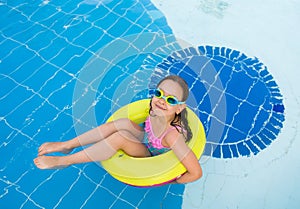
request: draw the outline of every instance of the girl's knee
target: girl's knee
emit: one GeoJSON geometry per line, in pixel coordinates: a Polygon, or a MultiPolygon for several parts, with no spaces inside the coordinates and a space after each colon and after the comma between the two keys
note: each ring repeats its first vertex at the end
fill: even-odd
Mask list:
{"type": "Polygon", "coordinates": [[[127,118],[123,118],[119,119],[115,121],[114,120],[114,124],[117,130],[120,131],[124,130],[128,131],[132,133],[134,133],[134,131],[140,131],[140,127],[131,120],[127,118]]]}
{"type": "Polygon", "coordinates": [[[130,126],[128,125],[132,124],[132,121],[130,119],[124,118],[120,118],[122,119],[118,119],[114,121],[115,126],[119,128],[120,129],[126,129],[128,127],[130,126]]]}

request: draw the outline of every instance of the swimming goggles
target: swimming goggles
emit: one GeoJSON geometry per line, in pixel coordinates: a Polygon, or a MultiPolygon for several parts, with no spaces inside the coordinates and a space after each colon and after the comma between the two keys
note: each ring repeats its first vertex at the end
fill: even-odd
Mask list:
{"type": "Polygon", "coordinates": [[[178,99],[174,96],[164,96],[164,94],[162,90],[158,88],[154,90],[154,93],[153,93],[156,98],[163,98],[169,105],[174,106],[179,104],[183,104],[186,102],[182,102],[178,101],[178,99]]]}

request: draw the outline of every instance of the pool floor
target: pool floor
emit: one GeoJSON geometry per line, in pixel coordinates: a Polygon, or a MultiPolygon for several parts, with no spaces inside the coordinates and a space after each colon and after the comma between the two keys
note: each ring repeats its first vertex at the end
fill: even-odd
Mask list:
{"type": "Polygon", "coordinates": [[[0,208],[134,208],[144,209],[153,208],[187,209],[206,208],[261,208],[284,209],[297,208],[300,204],[298,173],[300,169],[298,161],[300,104],[298,58],[300,52],[298,23],[300,19],[300,3],[296,1],[274,2],[269,0],[262,3],[257,0],[249,2],[217,0],[213,1],[188,0],[183,4],[174,1],[148,0],[134,1],[92,0],[74,1],[0,1],[0,152],[2,157],[0,161],[0,208]],[[185,185],[174,184],[150,188],[140,188],[127,185],[114,179],[97,163],[80,164],[59,170],[39,170],[33,163],[38,147],[44,142],[69,140],[105,122],[114,111],[126,104],[141,99],[149,98],[149,92],[159,80],[169,74],[181,75],[188,82],[190,90],[188,105],[199,117],[205,128],[207,143],[200,161],[205,175],[199,180],[185,185]]]}

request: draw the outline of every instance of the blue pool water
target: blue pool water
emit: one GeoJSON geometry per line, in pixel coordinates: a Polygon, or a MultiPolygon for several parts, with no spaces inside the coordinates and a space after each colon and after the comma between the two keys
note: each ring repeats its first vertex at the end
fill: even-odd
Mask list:
{"type": "MultiPolygon", "coordinates": [[[[192,47],[177,51],[156,66],[153,62],[147,69],[159,68],[165,70],[165,74],[177,74],[187,80],[191,87],[190,90],[194,100],[187,103],[196,111],[200,112],[199,116],[205,127],[207,136],[207,142],[204,155],[220,158],[229,158],[243,156],[255,155],[261,150],[265,149],[277,136],[283,125],[284,117],[284,108],[282,96],[276,83],[264,65],[256,58],[251,58],[238,51],[223,47],[200,46],[197,48],[192,47]]],[[[155,55],[150,55],[149,61],[154,59],[155,55]]]]}
{"type": "Polygon", "coordinates": [[[120,107],[123,103],[113,100],[115,89],[129,77],[133,80],[133,75],[139,68],[144,58],[156,48],[167,43],[174,42],[174,38],[162,14],[148,1],[139,2],[131,1],[70,1],[62,3],[58,1],[8,2],[1,1],[1,102],[1,155],[5,157],[1,161],[1,187],[0,204],[1,208],[94,208],[100,206],[104,208],[156,208],[160,207],[169,208],[179,207],[182,203],[182,193],[185,186],[179,185],[167,186],[151,189],[141,189],[128,186],[117,181],[107,174],[102,168],[95,164],[80,165],[57,171],[42,171],[35,168],[32,162],[37,153],[38,146],[47,141],[60,141],[69,139],[104,122],[114,108],[120,107]],[[109,44],[119,41],[124,43],[119,43],[112,51],[109,44]],[[149,44],[146,33],[150,33],[148,40],[154,42],[149,44]],[[123,54],[124,58],[116,59],[123,54]]]}
{"type": "MultiPolygon", "coordinates": [[[[277,162],[287,161],[284,153],[293,153],[298,124],[290,126],[295,119],[291,119],[289,112],[295,104],[291,92],[275,70],[275,79],[271,70],[277,67],[261,50],[256,53],[242,44],[229,40],[224,31],[224,44],[216,43],[203,36],[195,43],[185,46],[178,36],[187,35],[184,42],[193,42],[197,36],[187,31],[197,32],[198,28],[188,25],[198,22],[197,15],[202,14],[204,18],[211,17],[208,25],[220,25],[228,10],[237,11],[236,2],[214,1],[188,2],[179,9],[175,5],[168,6],[160,1],[151,2],[147,0],[137,1],[90,0],[78,1],[7,1],[1,0],[0,6],[0,152],[2,157],[0,161],[0,208],[173,208],[248,208],[247,198],[257,203],[254,207],[291,208],[296,204],[297,191],[281,198],[284,200],[273,204],[277,194],[264,198],[270,200],[263,203],[259,196],[273,193],[268,191],[264,194],[257,193],[262,182],[271,182],[275,179],[261,173],[271,172],[278,167],[277,162]],[[159,79],[169,74],[177,74],[186,79],[189,84],[191,95],[187,103],[198,115],[204,125],[207,137],[205,151],[200,161],[204,169],[204,177],[193,184],[183,185],[169,185],[152,188],[138,188],[126,185],[114,179],[98,164],[92,163],[73,166],[60,170],[38,170],[31,161],[36,157],[38,147],[44,142],[70,139],[103,123],[118,108],[133,101],[149,97],[149,89],[153,88],[159,79]],[[184,18],[174,21],[174,11],[186,11],[187,7],[189,12],[182,16],[190,19],[186,23],[182,22],[184,18]],[[287,147],[282,151],[277,149],[287,131],[289,140],[280,147],[287,147]],[[232,184],[239,181],[246,186],[241,190],[232,184]],[[235,194],[230,197],[224,193],[235,194]],[[291,129],[285,127],[296,127],[291,129]]],[[[294,186],[289,186],[295,178],[291,171],[291,182],[284,185],[277,184],[284,191],[294,191],[294,186]]],[[[299,166],[290,166],[286,163],[286,170],[299,171],[299,166]]],[[[251,39],[239,39],[243,44],[251,39]]],[[[236,29],[229,27],[226,31],[233,31],[236,29]]],[[[212,31],[208,37],[216,36],[212,31]]],[[[202,32],[209,31],[206,27],[202,32]]],[[[294,114],[299,116],[297,109],[294,114]]],[[[265,186],[271,188],[270,183],[265,186]]]]}

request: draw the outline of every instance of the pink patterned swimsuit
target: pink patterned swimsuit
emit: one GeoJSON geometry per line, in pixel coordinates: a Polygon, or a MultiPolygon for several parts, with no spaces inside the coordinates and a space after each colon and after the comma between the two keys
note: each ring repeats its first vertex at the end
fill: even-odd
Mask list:
{"type": "Polygon", "coordinates": [[[170,150],[172,150],[171,149],[162,145],[162,139],[171,131],[177,128],[173,127],[171,127],[164,132],[159,138],[154,135],[151,124],[150,117],[151,116],[148,116],[145,122],[145,124],[144,129],[145,133],[144,137],[143,142],[148,149],[152,156],[158,155],[166,152],[170,150]]]}

